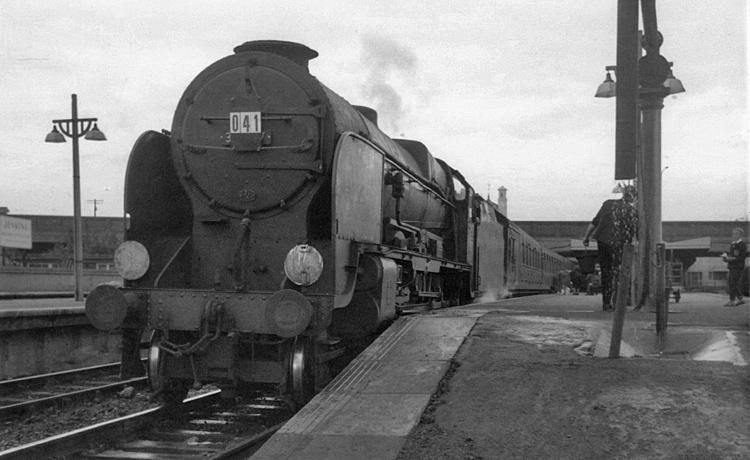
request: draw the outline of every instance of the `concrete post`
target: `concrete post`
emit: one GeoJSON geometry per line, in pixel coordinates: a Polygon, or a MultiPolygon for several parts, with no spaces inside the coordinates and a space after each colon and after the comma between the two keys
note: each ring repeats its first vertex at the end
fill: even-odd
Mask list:
{"type": "Polygon", "coordinates": [[[80,179],[79,154],[79,124],[77,106],[77,97],[74,93],[72,96],[72,122],[73,162],[74,204],[74,253],[75,301],[79,302],[83,301],[83,256],[82,233],[81,202],[80,179]]]}
{"type": "Polygon", "coordinates": [[[615,309],[610,344],[609,358],[618,358],[619,356],[627,302],[628,292],[630,288],[630,284],[631,274],[633,270],[634,248],[633,244],[628,244],[623,248],[622,261],[618,279],[618,285],[616,295],[615,309]]]}
{"type": "Polygon", "coordinates": [[[654,290],[654,294],[656,298],[655,304],[656,308],[656,329],[658,334],[666,333],[668,321],[668,303],[665,294],[665,283],[666,253],[664,242],[657,244],[657,256],[660,263],[656,268],[655,272],[658,276],[655,277],[655,281],[656,285],[654,290]]]}
{"type": "MultiPolygon", "coordinates": [[[[658,258],[657,244],[662,243],[661,194],[661,113],[664,98],[670,90],[664,86],[660,88],[641,88],[639,96],[642,115],[642,149],[644,164],[641,178],[641,185],[643,189],[642,199],[644,210],[643,218],[646,231],[646,244],[641,245],[650,264],[649,289],[649,303],[659,312],[664,306],[663,288],[664,284],[664,269],[654,269],[664,262],[658,258]],[[660,285],[662,290],[657,290],[660,285]]],[[[666,331],[666,323],[664,315],[657,314],[657,331],[666,331]]]]}

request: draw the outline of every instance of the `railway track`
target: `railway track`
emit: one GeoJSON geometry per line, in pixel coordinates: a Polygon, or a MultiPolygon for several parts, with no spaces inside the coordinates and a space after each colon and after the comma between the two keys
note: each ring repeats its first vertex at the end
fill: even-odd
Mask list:
{"type": "Polygon", "coordinates": [[[284,402],[276,399],[260,397],[254,400],[229,405],[219,397],[219,390],[187,399],[184,404],[185,417],[179,421],[163,419],[164,407],[159,407],[15,448],[0,452],[0,460],[38,460],[61,459],[69,460],[94,459],[188,459],[193,458],[217,460],[228,459],[240,454],[249,455],[282,426],[293,414],[284,402]]]}
{"type": "Polygon", "coordinates": [[[123,381],[118,380],[119,363],[104,365],[96,366],[22,378],[0,381],[0,417],[23,413],[32,409],[67,404],[98,393],[100,394],[114,392],[129,386],[146,386],[146,376],[123,381]]]}

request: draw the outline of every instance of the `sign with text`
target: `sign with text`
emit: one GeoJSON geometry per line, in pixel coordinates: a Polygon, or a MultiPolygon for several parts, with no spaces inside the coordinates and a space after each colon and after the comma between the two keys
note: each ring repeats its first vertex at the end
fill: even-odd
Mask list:
{"type": "Polygon", "coordinates": [[[30,219],[24,219],[5,216],[0,216],[0,247],[32,249],[32,230],[31,232],[32,223],[30,219]]]}
{"type": "Polygon", "coordinates": [[[261,112],[230,112],[230,134],[251,133],[261,133],[261,112]]]}

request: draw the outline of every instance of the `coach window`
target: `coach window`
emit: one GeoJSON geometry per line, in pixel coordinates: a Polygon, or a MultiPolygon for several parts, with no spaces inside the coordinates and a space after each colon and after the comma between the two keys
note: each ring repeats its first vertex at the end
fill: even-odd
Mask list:
{"type": "Polygon", "coordinates": [[[524,247],[523,256],[523,264],[526,266],[530,265],[529,264],[529,249],[526,243],[523,243],[523,249],[524,247]]]}

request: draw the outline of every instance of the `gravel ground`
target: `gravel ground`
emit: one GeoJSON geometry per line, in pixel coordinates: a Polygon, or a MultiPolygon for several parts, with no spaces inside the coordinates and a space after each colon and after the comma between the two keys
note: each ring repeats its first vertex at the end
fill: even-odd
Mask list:
{"type": "Polygon", "coordinates": [[[0,451],[41,440],[59,434],[160,406],[158,402],[149,402],[150,392],[145,389],[135,390],[132,398],[124,398],[118,397],[117,393],[96,396],[90,399],[76,403],[71,403],[66,407],[51,407],[28,413],[16,418],[8,418],[0,421],[0,451]]]}

